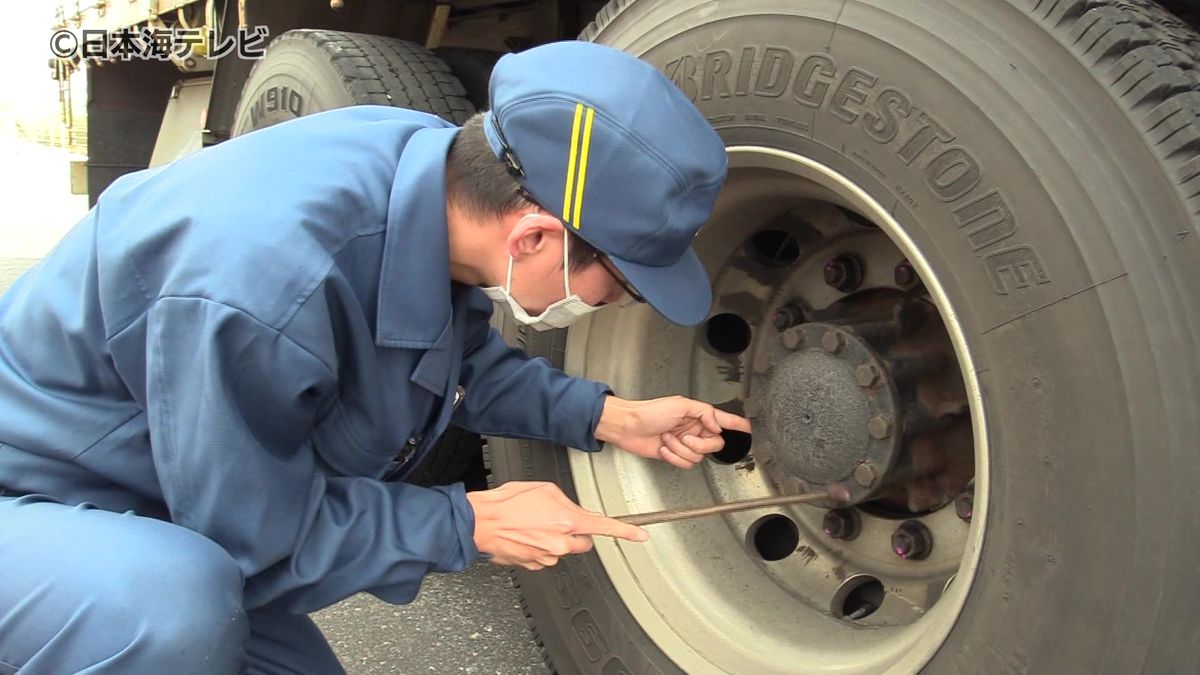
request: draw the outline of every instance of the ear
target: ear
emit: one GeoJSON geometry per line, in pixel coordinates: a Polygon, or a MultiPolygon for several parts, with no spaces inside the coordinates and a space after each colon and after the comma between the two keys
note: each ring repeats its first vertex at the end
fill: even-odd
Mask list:
{"type": "Polygon", "coordinates": [[[561,233],[564,228],[562,222],[544,212],[536,211],[519,215],[509,231],[506,242],[510,255],[517,259],[536,254],[542,250],[551,235],[556,235],[561,238],[561,233]]]}

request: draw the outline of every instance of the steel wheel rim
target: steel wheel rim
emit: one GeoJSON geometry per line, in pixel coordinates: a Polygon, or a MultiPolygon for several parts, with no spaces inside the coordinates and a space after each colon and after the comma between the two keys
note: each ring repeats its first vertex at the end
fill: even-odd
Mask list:
{"type": "MultiPolygon", "coordinates": [[[[796,554],[777,562],[764,562],[752,539],[760,520],[772,514],[790,517],[816,558],[834,560],[837,547],[819,536],[820,511],[810,507],[781,508],[653,528],[651,544],[639,545],[598,540],[595,548],[621,599],[651,638],[677,665],[689,672],[884,672],[915,672],[930,659],[945,640],[965,602],[978,565],[987,516],[988,491],[987,430],[981,393],[963,330],[936,274],[890,214],[863,190],[831,168],[793,153],[758,147],[730,147],[730,180],[714,217],[695,244],[718,289],[730,259],[730,244],[762,224],[748,225],[738,209],[754,197],[738,191],[771,190],[750,176],[772,176],[793,201],[798,196],[844,205],[871,220],[916,268],[941,316],[959,364],[969,407],[974,449],[975,510],[969,525],[960,522],[961,536],[941,549],[958,551],[953,565],[935,556],[915,576],[926,581],[931,573],[950,579],[930,608],[910,623],[864,631],[861,623],[832,618],[832,607],[872,578],[904,585],[905,562],[883,575],[867,555],[856,561],[874,575],[853,569],[808,594],[802,580],[783,587],[780,580],[800,579],[796,554]],[[831,588],[829,611],[821,612],[818,599],[831,588]]],[[[571,329],[567,343],[566,370],[610,383],[624,396],[641,398],[678,393],[716,402],[725,396],[691,369],[689,356],[699,343],[694,330],[669,326],[644,307],[602,313],[571,329]],[[628,354],[642,353],[649,370],[628,354]]],[[[692,505],[770,493],[770,481],[743,480],[741,484],[712,476],[727,467],[706,466],[684,473],[612,450],[596,454],[570,452],[570,466],[581,505],[610,514],[692,505]]],[[[930,514],[931,527],[953,534],[953,505],[930,514]]],[[[719,295],[714,314],[731,303],[719,295]]],[[[885,597],[884,605],[905,595],[896,592],[885,597]]]]}

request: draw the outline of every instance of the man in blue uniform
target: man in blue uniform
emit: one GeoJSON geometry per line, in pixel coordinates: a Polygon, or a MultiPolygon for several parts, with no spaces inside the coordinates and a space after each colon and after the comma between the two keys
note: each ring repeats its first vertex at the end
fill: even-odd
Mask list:
{"type": "Polygon", "coordinates": [[[488,324],[493,300],[534,328],[557,328],[630,292],[676,323],[695,325],[709,312],[712,291],[690,242],[709,214],[726,172],[723,145],[696,109],[652,67],[620,52],[585,43],[557,43],[501,59],[492,79],[492,111],[458,128],[426,114],[369,105],[316,114],[232,140],[166,166],[118,179],[52,253],[0,298],[0,672],[224,673],[238,670],[338,672],[337,660],[307,614],[363,590],[394,603],[410,602],[429,571],[460,571],[479,557],[535,570],[592,547],[591,534],[645,541],[645,531],[580,509],[553,484],[516,482],[466,495],[461,484],[429,489],[394,481],[421,458],[450,422],[482,434],[548,439],[585,451],[626,451],[686,468],[721,447],[721,428],[750,429],[746,420],[681,397],[626,402],[598,383],[572,377],[506,346],[488,324]]]}

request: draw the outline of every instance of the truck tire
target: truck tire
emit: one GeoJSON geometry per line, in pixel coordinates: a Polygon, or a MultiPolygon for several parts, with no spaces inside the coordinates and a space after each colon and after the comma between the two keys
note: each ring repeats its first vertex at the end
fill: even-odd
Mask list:
{"type": "MultiPolygon", "coordinates": [[[[829,318],[868,307],[855,285],[898,307],[935,306],[953,351],[947,397],[969,409],[967,442],[974,477],[951,502],[915,511],[911,483],[905,508],[869,501],[852,517],[805,506],[653,526],[647,545],[596,540],[596,550],[539,572],[517,574],[537,634],[558,673],[834,672],[1031,673],[1200,672],[1200,451],[1200,231],[1200,40],[1184,22],[1147,0],[837,0],[736,2],[617,0],[603,8],[581,37],[627,50],[661,69],[696,103],[732,150],[729,183],[695,245],[714,283],[714,314],[696,330],[670,326],[642,306],[602,312],[564,332],[537,334],[506,326],[510,338],[575,374],[608,382],[627,399],[683,393],[747,413],[756,425],[749,451],[683,473],[609,448],[592,456],[537,441],[489,440],[496,480],[554,480],[585,507],[615,515],[789,490],[782,425],[834,427],[852,413],[837,390],[791,379],[778,363],[843,362],[890,318],[858,324],[829,318]],[[854,522],[855,538],[834,539],[826,517],[854,522]],[[774,392],[805,394],[781,402],[774,392]]],[[[885,380],[931,366],[923,357],[885,362],[885,380]]],[[[874,439],[920,432],[905,419],[870,427],[874,439]]],[[[867,362],[857,384],[883,392],[867,362]]],[[[816,480],[803,465],[796,481],[816,480]]]]}
{"type": "Polygon", "coordinates": [[[313,112],[364,104],[388,105],[428,112],[460,124],[476,112],[462,85],[444,62],[420,45],[389,37],[325,30],[299,29],[281,34],[270,46],[265,57],[256,63],[244,87],[235,115],[234,136],[313,112]]]}
{"type": "MultiPolygon", "coordinates": [[[[422,46],[389,37],[324,30],[293,30],[282,34],[271,44],[264,58],[255,65],[245,85],[235,117],[234,137],[303,115],[346,106],[367,104],[390,105],[431,113],[460,124],[476,112],[464,89],[445,63],[422,46]]],[[[425,486],[449,484],[463,479],[471,490],[484,487],[481,437],[452,426],[406,476],[404,481],[425,486]]]]}
{"type": "Polygon", "coordinates": [[[464,87],[467,97],[478,110],[485,110],[490,107],[489,94],[490,75],[495,65],[503,53],[481,49],[457,47],[443,47],[435,50],[435,54],[446,63],[464,87]]]}

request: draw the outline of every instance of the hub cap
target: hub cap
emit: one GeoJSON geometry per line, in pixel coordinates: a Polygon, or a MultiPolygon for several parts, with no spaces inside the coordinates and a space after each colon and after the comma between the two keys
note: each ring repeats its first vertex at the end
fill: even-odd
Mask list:
{"type": "Polygon", "coordinates": [[[755,449],[755,456],[781,494],[826,491],[832,496],[823,506],[865,501],[879,484],[880,475],[892,467],[899,446],[894,433],[895,399],[890,381],[881,379],[882,366],[866,342],[855,333],[832,324],[808,323],[788,329],[766,354],[770,369],[751,383],[751,409],[763,409],[762,423],[766,436],[755,449]],[[859,384],[859,368],[870,387],[859,384]],[[759,391],[765,403],[759,403],[759,391]]]}

